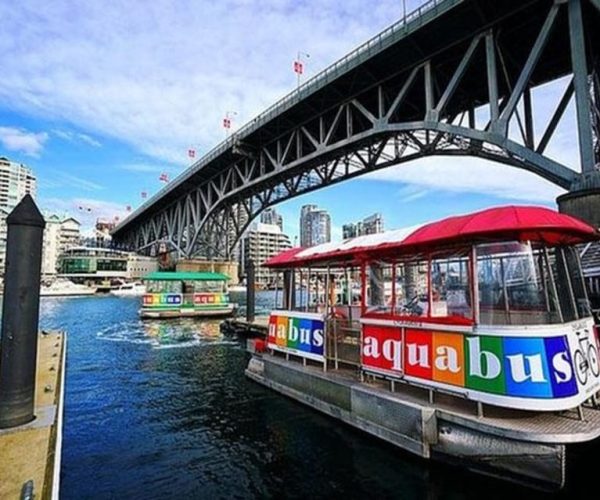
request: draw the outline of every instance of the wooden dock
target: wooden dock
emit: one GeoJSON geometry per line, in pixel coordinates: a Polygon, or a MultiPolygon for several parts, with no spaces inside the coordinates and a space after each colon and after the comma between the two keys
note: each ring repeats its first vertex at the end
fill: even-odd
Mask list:
{"type": "Polygon", "coordinates": [[[66,346],[66,336],[61,332],[43,332],[39,337],[35,396],[35,418],[32,422],[18,427],[0,430],[0,498],[6,500],[25,498],[31,493],[30,498],[43,499],[58,499],[61,455],[66,346]]]}
{"type": "Polygon", "coordinates": [[[221,331],[227,334],[234,334],[241,336],[255,338],[266,338],[268,329],[269,316],[258,316],[251,322],[249,322],[243,317],[227,319],[221,323],[221,331]]]}

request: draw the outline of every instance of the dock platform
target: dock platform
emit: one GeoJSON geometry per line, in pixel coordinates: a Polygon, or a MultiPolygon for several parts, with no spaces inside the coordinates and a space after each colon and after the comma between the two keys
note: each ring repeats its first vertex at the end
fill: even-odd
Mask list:
{"type": "Polygon", "coordinates": [[[269,316],[257,316],[252,322],[248,322],[245,318],[241,317],[228,319],[221,323],[221,329],[223,333],[230,334],[235,334],[241,336],[253,338],[266,338],[268,332],[269,316]]]}
{"type": "Polygon", "coordinates": [[[0,429],[0,499],[15,499],[26,498],[29,493],[29,498],[58,499],[61,457],[66,348],[66,335],[62,332],[44,332],[39,335],[37,369],[35,395],[35,418],[31,423],[8,429],[0,429]]]}

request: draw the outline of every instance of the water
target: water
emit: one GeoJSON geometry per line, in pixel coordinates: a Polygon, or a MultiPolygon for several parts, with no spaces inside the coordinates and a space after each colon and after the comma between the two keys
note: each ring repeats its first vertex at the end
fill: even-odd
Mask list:
{"type": "MultiPolygon", "coordinates": [[[[322,415],[246,379],[243,373],[248,357],[241,342],[220,335],[217,322],[194,321],[142,322],[137,318],[138,299],[105,297],[41,300],[41,327],[65,329],[69,334],[61,494],[63,499],[102,498],[334,498],[473,499],[482,497],[498,499],[521,493],[533,498],[541,496],[531,491],[446,466],[423,461],[322,415]]],[[[272,301],[274,294],[259,294],[260,308],[272,301]]]]}

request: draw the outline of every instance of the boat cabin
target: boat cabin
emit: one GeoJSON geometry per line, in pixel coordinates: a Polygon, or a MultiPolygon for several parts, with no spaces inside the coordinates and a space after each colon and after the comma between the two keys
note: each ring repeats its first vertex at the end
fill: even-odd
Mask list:
{"type": "Polygon", "coordinates": [[[199,316],[222,316],[232,314],[235,305],[230,302],[227,287],[229,277],[221,273],[203,272],[153,272],[142,279],[147,291],[142,298],[142,306],[139,313],[142,318],[161,318],[199,316]]]}
{"type": "Polygon", "coordinates": [[[526,410],[547,411],[573,409],[600,391],[600,367],[598,359],[598,340],[575,245],[599,239],[597,230],[577,219],[542,207],[511,206],[490,209],[423,225],[306,248],[293,248],[270,259],[266,265],[283,273],[283,306],[270,314],[267,349],[298,361],[322,363],[325,370],[353,367],[362,375],[414,385],[484,404],[526,410]]]}

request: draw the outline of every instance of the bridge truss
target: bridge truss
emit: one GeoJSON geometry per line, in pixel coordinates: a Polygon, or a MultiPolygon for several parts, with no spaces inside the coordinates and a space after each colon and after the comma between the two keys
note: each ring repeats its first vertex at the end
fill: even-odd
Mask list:
{"type": "MultiPolygon", "coordinates": [[[[481,30],[457,37],[452,45],[426,52],[408,67],[399,63],[383,69],[365,64],[358,84],[350,80],[336,90],[340,97],[318,105],[307,102],[308,111],[300,117],[279,118],[276,129],[231,139],[231,149],[221,157],[213,174],[199,182],[187,181],[179,186],[177,196],[167,205],[137,217],[115,233],[116,240],[141,252],[154,252],[162,243],[182,257],[202,256],[211,259],[227,259],[252,220],[265,208],[302,194],[384,168],[429,156],[473,156],[528,170],[568,190],[599,186],[596,174],[600,161],[600,54],[581,13],[584,6],[600,21],[600,0],[530,1],[529,8],[543,9],[534,22],[519,20],[528,10],[513,9],[512,21],[482,22],[481,30]],[[548,157],[547,149],[570,102],[576,108],[581,173],[548,157]],[[552,117],[542,130],[534,121],[539,103],[532,95],[533,88],[559,78],[566,79],[565,91],[553,104],[552,117]]],[[[417,52],[421,48],[414,43],[409,49],[417,52]]]]}

